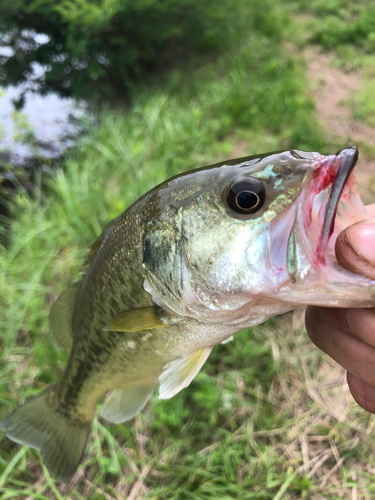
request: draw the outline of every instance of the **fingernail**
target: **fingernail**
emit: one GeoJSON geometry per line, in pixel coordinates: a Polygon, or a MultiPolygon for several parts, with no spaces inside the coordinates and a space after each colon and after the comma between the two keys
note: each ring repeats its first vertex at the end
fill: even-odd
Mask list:
{"type": "Polygon", "coordinates": [[[342,318],[346,327],[348,331],[349,332],[353,334],[354,333],[353,330],[352,325],[355,320],[355,316],[357,311],[354,309],[346,309],[348,310],[343,310],[342,318]]]}
{"type": "Polygon", "coordinates": [[[349,227],[346,231],[346,238],[347,242],[357,255],[363,260],[365,259],[370,265],[375,266],[375,220],[370,220],[372,221],[360,222],[349,227]]]}

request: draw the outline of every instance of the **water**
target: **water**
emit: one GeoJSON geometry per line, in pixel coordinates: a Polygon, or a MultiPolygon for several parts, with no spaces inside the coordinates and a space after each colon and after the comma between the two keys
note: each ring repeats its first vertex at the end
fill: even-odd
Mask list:
{"type": "MultiPolygon", "coordinates": [[[[36,91],[36,86],[33,81],[39,79],[44,73],[44,68],[36,63],[33,67],[33,73],[28,82],[15,86],[0,87],[0,196],[6,199],[10,198],[20,183],[31,192],[33,179],[36,170],[50,171],[83,132],[82,120],[85,115],[85,104],[70,98],[62,98],[56,93],[51,93],[45,96],[39,95],[36,91]]],[[[0,46],[0,56],[12,56],[12,48],[5,46],[0,46]]],[[[39,43],[46,43],[49,38],[45,35],[35,34],[35,40],[39,43]]]]}
{"type": "Polygon", "coordinates": [[[17,111],[13,103],[18,101],[24,89],[20,86],[16,87],[10,86],[5,89],[0,89],[0,154],[6,153],[9,157],[11,163],[17,166],[25,166],[36,157],[48,159],[57,159],[74,143],[74,139],[83,131],[80,121],[84,113],[84,106],[69,98],[62,99],[56,94],[50,94],[46,96],[41,96],[27,90],[25,94],[25,103],[21,111],[17,111]]]}

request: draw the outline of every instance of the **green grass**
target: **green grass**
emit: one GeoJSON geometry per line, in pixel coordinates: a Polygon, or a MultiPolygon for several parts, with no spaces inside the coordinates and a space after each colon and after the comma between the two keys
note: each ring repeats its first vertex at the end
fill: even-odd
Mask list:
{"type": "MultiPolygon", "coordinates": [[[[362,130],[362,134],[357,134],[357,144],[365,158],[372,160],[375,156],[375,148],[371,136],[371,129],[375,123],[374,83],[375,15],[375,3],[371,0],[361,0],[354,2],[347,0],[294,0],[285,2],[294,13],[297,23],[290,23],[287,29],[287,38],[301,51],[308,47],[313,48],[318,58],[321,52],[329,53],[329,63],[331,67],[352,76],[362,88],[358,90],[351,89],[343,105],[348,108],[353,119],[358,120],[357,124],[353,123],[352,128],[362,130]]],[[[327,75],[323,74],[322,79],[323,83],[327,75]]]]}
{"type": "Polygon", "coordinates": [[[309,14],[312,16],[310,20],[312,29],[307,39],[311,43],[315,43],[320,45],[325,49],[336,49],[341,46],[350,45],[359,47],[368,53],[373,53],[375,39],[374,35],[375,23],[375,6],[371,0],[361,0],[354,2],[347,0],[297,0],[294,4],[301,12],[309,14]]]}
{"type": "MultiPolygon", "coordinates": [[[[1,340],[0,413],[1,417],[61,376],[68,354],[55,350],[49,337],[47,319],[51,303],[66,286],[76,280],[87,248],[107,222],[154,185],[176,173],[227,158],[289,147],[330,152],[339,145],[326,145],[316,121],[301,57],[287,52],[281,43],[288,20],[288,10],[259,2],[259,29],[253,29],[240,39],[236,51],[198,67],[189,74],[177,70],[162,81],[135,91],[131,107],[124,111],[101,110],[97,124],[50,180],[40,177],[34,198],[20,191],[14,204],[7,244],[0,252],[0,316],[1,340]]],[[[0,497],[4,499],[139,499],[301,499],[346,499],[356,490],[359,498],[373,498],[373,418],[357,407],[343,385],[343,374],[312,347],[303,329],[295,325],[299,315],[289,315],[237,334],[233,343],[217,346],[193,384],[171,400],[160,401],[156,398],[130,423],[114,426],[96,420],[83,464],[70,485],[62,487],[51,480],[35,452],[0,437],[0,497]]]]}
{"type": "Polygon", "coordinates": [[[286,2],[298,17],[298,21],[301,25],[299,29],[294,26],[293,38],[300,46],[313,45],[324,51],[332,51],[336,56],[336,64],[349,71],[364,67],[373,65],[373,54],[375,47],[375,6],[372,0],[361,0],[354,2],[347,0],[288,0],[286,2]]]}
{"type": "Polygon", "coordinates": [[[373,81],[373,75],[369,75],[364,82],[363,88],[357,94],[354,101],[353,106],[353,116],[357,119],[365,123],[371,127],[375,127],[375,85],[373,81]]]}

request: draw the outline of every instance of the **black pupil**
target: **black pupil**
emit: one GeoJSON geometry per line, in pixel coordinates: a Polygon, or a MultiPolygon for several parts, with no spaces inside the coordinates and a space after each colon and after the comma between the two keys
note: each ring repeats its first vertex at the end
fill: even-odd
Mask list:
{"type": "Polygon", "coordinates": [[[236,202],[239,207],[245,210],[248,210],[255,207],[259,202],[259,197],[254,193],[250,191],[241,191],[236,197],[236,202]]]}
{"type": "Polygon", "coordinates": [[[232,183],[226,193],[226,200],[230,209],[242,215],[252,214],[258,212],[263,206],[266,196],[265,186],[261,180],[254,178],[253,179],[239,180],[232,183]]]}

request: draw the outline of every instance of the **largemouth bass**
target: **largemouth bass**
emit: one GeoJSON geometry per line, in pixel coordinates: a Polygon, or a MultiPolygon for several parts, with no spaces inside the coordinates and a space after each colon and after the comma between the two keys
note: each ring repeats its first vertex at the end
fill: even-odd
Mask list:
{"type": "Polygon", "coordinates": [[[231,160],[176,176],[151,190],[106,226],[102,234],[95,242],[84,265],[85,276],[62,294],[52,308],[50,315],[50,328],[57,345],[71,351],[63,378],[17,409],[2,421],[0,427],[12,441],[38,449],[51,476],[62,482],[68,481],[80,464],[99,398],[109,391],[100,415],[109,422],[120,423],[130,419],[144,407],[158,385],[160,398],[170,398],[189,385],[204,363],[215,345],[226,341],[243,328],[258,324],[270,317],[307,304],[343,307],[369,307],[375,305],[375,282],[346,270],[337,263],[334,250],[336,237],[342,229],[358,221],[370,218],[357,192],[353,171],[358,155],[356,148],[347,148],[335,155],[290,151],[231,160]]]}

